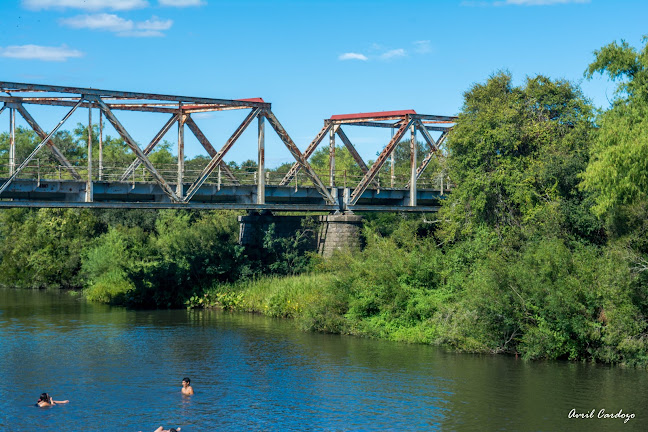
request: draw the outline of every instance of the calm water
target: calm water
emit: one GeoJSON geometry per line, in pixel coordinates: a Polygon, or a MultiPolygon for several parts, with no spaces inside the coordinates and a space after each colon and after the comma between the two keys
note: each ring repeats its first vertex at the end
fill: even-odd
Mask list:
{"type": "Polygon", "coordinates": [[[551,431],[571,430],[602,431],[648,431],[648,371],[556,362],[525,362],[508,357],[457,355],[430,347],[299,332],[290,322],[250,315],[203,311],[132,311],[87,303],[64,294],[0,289],[0,431],[152,431],[158,426],[181,426],[183,431],[300,430],[342,431],[346,430],[551,431]],[[624,423],[622,419],[567,419],[571,409],[583,412],[633,413],[636,417],[624,423]],[[40,392],[48,392],[56,399],[70,399],[70,404],[41,409],[33,406],[40,392]],[[179,395],[183,376],[191,377],[196,394],[190,398],[179,395]]]}

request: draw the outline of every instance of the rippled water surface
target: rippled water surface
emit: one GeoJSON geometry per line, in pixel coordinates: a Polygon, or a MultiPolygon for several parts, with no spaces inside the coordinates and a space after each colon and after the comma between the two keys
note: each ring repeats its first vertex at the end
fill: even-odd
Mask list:
{"type": "Polygon", "coordinates": [[[0,431],[152,431],[159,426],[181,426],[183,431],[300,430],[426,430],[471,431],[476,430],[539,431],[574,430],[597,431],[648,431],[648,371],[557,362],[525,362],[508,357],[451,354],[428,346],[408,345],[333,335],[304,333],[294,328],[291,322],[244,314],[232,314],[215,311],[135,311],[86,303],[67,294],[0,289],[0,431]],[[71,403],[44,409],[33,407],[39,394],[47,391],[56,399],[69,399],[71,403]],[[196,393],[190,397],[180,396],[180,382],[185,375],[190,377],[196,393]],[[626,423],[621,419],[598,419],[600,411],[635,415],[626,423]],[[594,418],[568,419],[571,409],[580,414],[594,412],[594,418]]]}

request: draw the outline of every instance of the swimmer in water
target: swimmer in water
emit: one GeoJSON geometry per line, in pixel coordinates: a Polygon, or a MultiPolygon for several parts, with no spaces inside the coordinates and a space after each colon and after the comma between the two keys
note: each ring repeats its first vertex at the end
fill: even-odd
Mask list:
{"type": "Polygon", "coordinates": [[[181,391],[183,395],[193,395],[194,393],[193,389],[190,384],[190,380],[188,377],[184,377],[182,381],[182,387],[181,391]]]}
{"type": "Polygon", "coordinates": [[[178,432],[182,429],[180,428],[176,428],[164,429],[161,425],[159,428],[154,431],[155,432],[178,432]]]}
{"type": "Polygon", "coordinates": [[[65,404],[69,402],[69,400],[60,401],[56,401],[46,393],[42,393],[37,403],[35,404],[39,407],[48,407],[53,406],[57,404],[65,404]]]}

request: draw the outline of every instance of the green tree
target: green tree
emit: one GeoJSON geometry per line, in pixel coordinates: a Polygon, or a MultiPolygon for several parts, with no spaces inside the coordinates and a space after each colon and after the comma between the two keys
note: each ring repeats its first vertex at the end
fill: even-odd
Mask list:
{"type": "Polygon", "coordinates": [[[543,76],[528,78],[523,86],[514,86],[510,74],[501,72],[490,77],[485,84],[475,84],[465,95],[465,102],[457,124],[448,138],[450,179],[457,185],[443,207],[442,214],[449,221],[443,229],[448,239],[452,239],[463,234],[468,235],[482,224],[492,228],[502,237],[506,232],[538,227],[546,232],[578,233],[595,237],[600,232],[586,212],[585,196],[577,191],[578,175],[585,167],[588,159],[588,146],[592,129],[592,109],[578,88],[563,80],[553,81],[543,76]]]}
{"type": "MultiPolygon", "coordinates": [[[[608,45],[595,52],[596,59],[588,68],[585,74],[589,78],[598,73],[619,81],[612,107],[598,118],[599,128],[591,153],[591,161],[583,177],[582,188],[593,193],[596,201],[594,209],[597,215],[620,219],[628,219],[623,214],[629,212],[634,213],[633,207],[645,208],[648,194],[648,38],[644,37],[645,46],[639,52],[624,41],[620,45],[615,42],[608,45]]],[[[644,212],[634,217],[644,217],[644,212]]]]}

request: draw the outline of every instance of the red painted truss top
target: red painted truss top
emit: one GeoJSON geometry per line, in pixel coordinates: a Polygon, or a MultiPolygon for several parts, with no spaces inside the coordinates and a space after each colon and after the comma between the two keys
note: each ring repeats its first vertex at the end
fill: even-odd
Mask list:
{"type": "Polygon", "coordinates": [[[390,118],[415,114],[417,113],[413,110],[399,110],[397,111],[384,111],[380,112],[360,113],[351,114],[335,115],[331,116],[330,120],[346,120],[367,119],[371,119],[390,118]]]}

